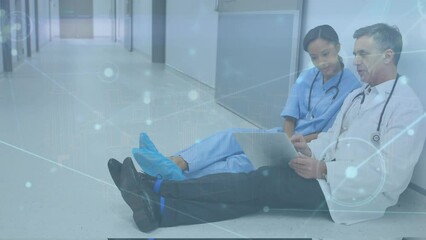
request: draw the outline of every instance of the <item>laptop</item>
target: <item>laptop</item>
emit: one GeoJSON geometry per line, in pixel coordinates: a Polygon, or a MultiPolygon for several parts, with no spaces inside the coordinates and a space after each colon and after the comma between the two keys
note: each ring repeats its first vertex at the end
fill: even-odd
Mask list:
{"type": "Polygon", "coordinates": [[[263,132],[236,132],[238,133],[233,133],[233,135],[244,152],[248,157],[251,161],[253,165],[257,168],[264,166],[272,166],[288,164],[289,161],[295,158],[298,154],[290,140],[286,134],[281,132],[277,133],[263,132]]]}

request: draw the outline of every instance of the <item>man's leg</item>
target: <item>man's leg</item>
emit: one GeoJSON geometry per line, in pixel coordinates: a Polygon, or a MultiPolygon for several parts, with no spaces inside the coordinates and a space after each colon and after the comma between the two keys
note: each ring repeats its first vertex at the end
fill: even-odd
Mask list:
{"type": "Polygon", "coordinates": [[[124,199],[133,210],[135,222],[142,231],[152,230],[156,226],[170,226],[218,221],[237,217],[252,213],[265,206],[272,208],[298,208],[316,210],[324,208],[324,197],[317,181],[312,179],[303,179],[287,166],[281,167],[263,167],[251,173],[226,174],[216,174],[197,179],[178,181],[159,180],[155,182],[137,181],[134,167],[129,161],[125,161],[120,177],[122,194],[124,199]]]}
{"type": "MultiPolygon", "coordinates": [[[[149,232],[161,226],[172,226],[190,224],[194,224],[217,221],[234,218],[257,211],[259,208],[251,202],[240,202],[236,204],[232,204],[219,202],[213,203],[214,202],[191,201],[191,200],[167,198],[157,193],[153,187],[153,183],[149,178],[143,179],[139,178],[133,164],[131,159],[129,158],[123,162],[121,169],[119,187],[122,197],[132,210],[134,220],[139,229],[144,232],[149,232]]],[[[183,181],[173,181],[178,183],[183,181]]]]}
{"type": "Polygon", "coordinates": [[[160,227],[166,227],[182,225],[196,224],[220,221],[224,220],[237,218],[249,214],[260,211],[260,207],[252,204],[253,203],[236,203],[204,202],[169,198],[165,198],[164,209],[161,216],[160,227]]]}
{"type": "Polygon", "coordinates": [[[198,201],[211,202],[239,203],[248,202],[258,205],[268,206],[275,208],[292,208],[315,209],[324,205],[325,199],[317,180],[313,179],[305,179],[296,174],[289,166],[275,167],[267,166],[269,167],[262,167],[250,173],[227,173],[210,175],[196,179],[190,179],[182,182],[170,181],[157,181],[155,190],[163,196],[178,199],[194,200],[198,201]]]}
{"type": "Polygon", "coordinates": [[[185,224],[193,224],[218,221],[235,218],[259,211],[262,207],[277,208],[290,208],[311,210],[314,212],[328,210],[325,201],[322,191],[317,181],[313,179],[304,179],[297,175],[291,168],[285,167],[263,167],[254,172],[247,174],[243,173],[235,174],[218,174],[207,176],[202,178],[177,182],[169,181],[165,181],[162,185],[159,192],[165,198],[166,208],[163,213],[159,226],[173,226],[185,224]]]}

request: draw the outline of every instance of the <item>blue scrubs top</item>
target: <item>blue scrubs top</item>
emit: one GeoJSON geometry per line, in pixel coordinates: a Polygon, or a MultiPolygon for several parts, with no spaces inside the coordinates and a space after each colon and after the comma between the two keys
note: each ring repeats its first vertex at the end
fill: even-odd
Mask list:
{"type": "Polygon", "coordinates": [[[287,102],[281,114],[282,117],[291,117],[296,119],[295,133],[305,136],[311,134],[326,131],[331,127],[342,104],[347,95],[355,89],[361,87],[361,83],[349,69],[343,69],[343,73],[341,81],[338,87],[338,92],[335,88],[340,78],[341,72],[339,72],[324,84],[322,72],[321,74],[320,72],[315,80],[315,76],[320,71],[314,67],[301,73],[293,86],[289,98],[288,96],[287,102]],[[308,110],[309,94],[313,82],[311,97],[310,109],[308,110]],[[332,98],[336,96],[334,100],[332,98]]]}

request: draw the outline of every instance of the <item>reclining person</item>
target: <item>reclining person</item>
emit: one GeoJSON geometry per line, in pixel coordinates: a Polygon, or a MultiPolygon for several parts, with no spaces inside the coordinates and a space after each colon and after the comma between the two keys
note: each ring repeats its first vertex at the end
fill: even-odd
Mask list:
{"type": "MultiPolygon", "coordinates": [[[[162,227],[211,222],[240,217],[258,211],[266,206],[272,208],[293,208],[313,210],[327,210],[335,223],[350,224],[382,217],[388,207],[396,204],[401,193],[407,188],[420,155],[426,138],[425,115],[422,105],[414,92],[397,72],[397,66],[402,48],[402,37],[398,29],[385,24],[380,23],[358,29],[354,34],[354,64],[365,86],[352,92],[346,99],[333,125],[327,132],[319,134],[318,138],[308,144],[301,135],[292,136],[292,143],[301,154],[290,162],[288,166],[263,167],[248,173],[222,173],[181,181],[170,181],[136,172],[131,159],[127,158],[119,168],[121,173],[117,177],[117,171],[110,173],[116,181],[123,198],[132,210],[134,220],[140,230],[146,232],[162,227]]],[[[141,156],[150,158],[148,151],[141,156]]]]}

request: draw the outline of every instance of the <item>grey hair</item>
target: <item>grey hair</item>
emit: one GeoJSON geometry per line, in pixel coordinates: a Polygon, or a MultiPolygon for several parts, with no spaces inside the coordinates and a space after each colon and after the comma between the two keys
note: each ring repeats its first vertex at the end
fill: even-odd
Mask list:
{"type": "Polygon", "coordinates": [[[394,64],[397,65],[399,61],[402,50],[403,43],[401,34],[399,30],[396,26],[391,26],[387,24],[383,23],[378,23],[373,25],[364,27],[357,30],[353,33],[353,38],[357,39],[363,36],[367,36],[372,37],[382,51],[384,51],[387,49],[392,49],[395,54],[394,57],[394,64]]]}

